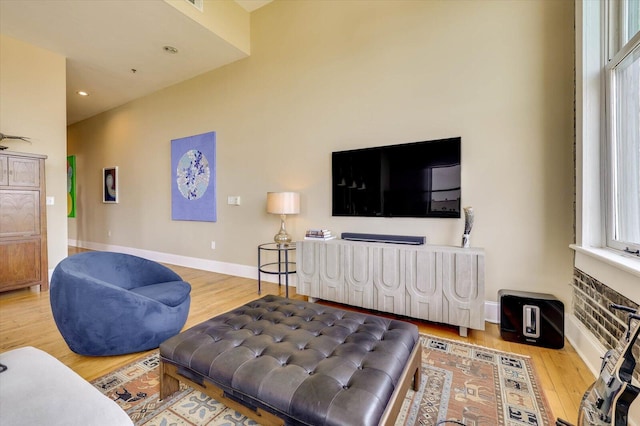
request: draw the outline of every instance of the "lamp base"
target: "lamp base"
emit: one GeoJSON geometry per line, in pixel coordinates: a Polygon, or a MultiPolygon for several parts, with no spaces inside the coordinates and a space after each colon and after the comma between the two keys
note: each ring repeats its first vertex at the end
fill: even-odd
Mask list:
{"type": "Polygon", "coordinates": [[[286,234],[279,233],[274,236],[274,240],[277,244],[286,246],[290,244],[292,240],[290,236],[286,234]]]}
{"type": "Polygon", "coordinates": [[[274,236],[274,240],[278,245],[282,245],[286,246],[290,244],[292,240],[290,235],[286,232],[285,225],[285,221],[286,215],[281,215],[281,224],[279,232],[274,236]]]}

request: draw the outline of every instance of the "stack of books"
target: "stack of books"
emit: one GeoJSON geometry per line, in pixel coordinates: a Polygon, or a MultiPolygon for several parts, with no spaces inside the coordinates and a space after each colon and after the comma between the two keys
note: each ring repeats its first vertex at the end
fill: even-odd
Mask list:
{"type": "Polygon", "coordinates": [[[330,240],[336,238],[332,234],[330,230],[326,229],[310,229],[306,231],[305,240],[330,240]]]}

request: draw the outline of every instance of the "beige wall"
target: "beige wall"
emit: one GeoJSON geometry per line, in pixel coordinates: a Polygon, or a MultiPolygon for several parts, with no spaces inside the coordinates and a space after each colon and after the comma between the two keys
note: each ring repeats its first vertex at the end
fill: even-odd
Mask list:
{"type": "Polygon", "coordinates": [[[48,240],[48,254],[50,271],[67,254],[66,151],[66,66],[64,57],[12,38],[0,34],[0,133],[31,137],[32,144],[20,141],[6,141],[1,142],[13,151],[35,153],[47,155],[46,166],[46,195],[54,198],[54,205],[47,206],[48,240]]]}
{"type": "Polygon", "coordinates": [[[573,3],[568,1],[335,1],[276,1],[251,14],[251,57],[69,127],[69,152],[78,156],[78,218],[69,220],[71,240],[128,247],[250,266],[256,266],[256,245],[270,240],[278,227],[278,218],[265,213],[266,191],[294,190],[302,192],[302,213],[287,222],[295,238],[302,238],[307,227],[328,227],[338,234],[347,231],[395,234],[426,235],[430,244],[459,245],[464,219],[411,219],[337,218],[331,217],[331,151],[458,136],[462,137],[462,204],[474,207],[476,218],[471,237],[472,245],[486,248],[486,300],[495,301],[500,288],[550,292],[569,303],[572,271],[573,211],[573,3]],[[209,131],[217,131],[217,223],[171,221],[170,198],[170,140],[209,131]],[[120,166],[121,202],[116,205],[102,205],[100,175],[104,166],[120,166]],[[241,195],[241,206],[226,205],[229,195],[241,195]]]}

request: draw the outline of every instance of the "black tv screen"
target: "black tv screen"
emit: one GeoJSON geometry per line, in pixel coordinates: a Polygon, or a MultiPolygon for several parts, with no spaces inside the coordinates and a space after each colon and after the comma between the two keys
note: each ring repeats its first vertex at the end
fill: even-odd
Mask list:
{"type": "Polygon", "coordinates": [[[459,218],[461,213],[461,137],[336,152],[332,152],[332,216],[398,217],[459,218]]]}

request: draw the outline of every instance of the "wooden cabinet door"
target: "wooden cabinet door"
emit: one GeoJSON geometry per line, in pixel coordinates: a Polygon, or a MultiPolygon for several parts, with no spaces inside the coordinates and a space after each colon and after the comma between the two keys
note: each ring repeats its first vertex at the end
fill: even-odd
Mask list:
{"type": "Polygon", "coordinates": [[[39,191],[28,191],[0,190],[0,237],[7,237],[30,236],[40,235],[40,208],[39,191]]]}
{"type": "Polygon", "coordinates": [[[0,259],[2,259],[2,266],[0,269],[0,291],[10,290],[23,287],[26,285],[40,284],[42,278],[41,273],[41,242],[39,238],[14,241],[0,241],[0,259]]]}
{"type": "Polygon", "coordinates": [[[48,264],[46,230],[46,209],[44,201],[45,185],[44,163],[46,156],[36,154],[1,151],[0,156],[0,291],[12,290],[26,287],[39,286],[41,291],[48,290],[48,264]]]}
{"type": "Polygon", "coordinates": [[[9,171],[8,182],[9,186],[22,186],[38,188],[40,186],[39,165],[39,160],[35,159],[18,157],[8,157],[8,167],[9,171]]]}
{"type": "Polygon", "coordinates": [[[0,185],[8,185],[8,158],[9,157],[0,155],[0,185]]]}

